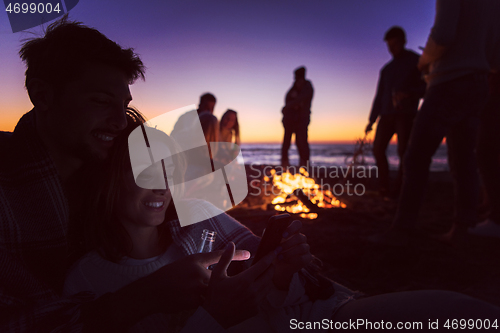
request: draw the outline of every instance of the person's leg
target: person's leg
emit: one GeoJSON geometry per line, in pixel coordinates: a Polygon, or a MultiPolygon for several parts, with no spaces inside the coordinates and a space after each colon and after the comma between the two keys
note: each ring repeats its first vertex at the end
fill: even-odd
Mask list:
{"type": "Polygon", "coordinates": [[[415,119],[415,122],[405,154],[403,158],[403,183],[401,189],[398,206],[393,226],[402,229],[412,229],[416,226],[417,216],[423,199],[432,157],[446,134],[448,127],[446,123],[436,120],[435,115],[440,108],[447,107],[439,86],[429,90],[419,113],[415,119]]]}
{"type": "Polygon", "coordinates": [[[386,193],[390,190],[389,172],[389,168],[386,153],[387,147],[391,139],[396,131],[395,122],[395,116],[391,115],[386,115],[380,117],[377,127],[375,137],[373,144],[373,152],[376,162],[378,170],[379,184],[379,189],[381,193],[386,193]]]}
{"type": "Polygon", "coordinates": [[[307,167],[310,157],[310,151],[308,141],[308,132],[309,118],[305,119],[301,119],[297,125],[296,140],[296,144],[300,157],[299,166],[307,167]]]}
{"type": "Polygon", "coordinates": [[[475,235],[500,238],[500,178],[497,173],[500,169],[500,137],[497,132],[500,127],[500,81],[500,74],[496,74],[496,80],[490,80],[490,96],[486,106],[481,115],[480,131],[477,150],[477,154],[479,170],[488,199],[490,210],[489,217],[474,227],[469,229],[468,232],[475,235]]]}
{"type": "Polygon", "coordinates": [[[288,153],[290,147],[292,134],[293,134],[293,126],[292,126],[284,121],[283,123],[284,127],[284,135],[281,152],[281,162],[282,166],[286,168],[289,164],[288,153]]]}
{"type": "Polygon", "coordinates": [[[485,108],[481,116],[480,132],[477,150],[478,163],[481,176],[490,202],[491,210],[489,218],[494,222],[500,225],[500,178],[499,174],[500,166],[500,137],[498,133],[500,126],[500,91],[496,91],[491,95],[485,108]]]}
{"type": "Polygon", "coordinates": [[[395,218],[393,222],[393,228],[402,229],[413,229],[416,225],[418,213],[422,204],[432,157],[451,127],[464,119],[474,114],[478,108],[484,107],[487,90],[486,78],[479,75],[475,76],[471,75],[431,87],[427,90],[422,107],[417,116],[412,130],[408,147],[403,161],[403,183],[399,202],[395,218]]]}
{"type": "MultiPolygon", "coordinates": [[[[364,325],[357,328],[363,331],[380,331],[381,329],[376,330],[373,326],[375,322],[379,323],[383,320],[386,325],[391,325],[393,329],[397,329],[398,322],[408,326],[401,328],[410,331],[427,332],[446,331],[445,324],[448,319],[451,328],[451,320],[473,319],[475,324],[478,319],[485,323],[487,318],[491,324],[500,317],[500,308],[485,302],[456,292],[432,290],[423,291],[413,291],[384,294],[351,301],[339,309],[332,318],[334,322],[339,323],[356,321],[360,319],[364,320],[364,325]],[[429,328],[430,322],[434,323],[438,320],[438,329],[429,328]],[[371,323],[371,329],[367,322],[371,323]]],[[[470,331],[475,331],[476,326],[464,326],[470,331]]]]}
{"type": "Polygon", "coordinates": [[[395,189],[395,193],[399,194],[402,183],[403,169],[403,163],[404,157],[408,144],[413,126],[414,121],[416,114],[402,114],[398,116],[395,126],[396,126],[396,131],[398,142],[398,154],[400,162],[398,169],[398,175],[396,180],[395,189]]]}
{"type": "Polygon", "coordinates": [[[466,227],[474,226],[477,221],[477,209],[479,202],[479,178],[475,151],[477,144],[477,139],[479,127],[479,117],[475,116],[465,118],[452,127],[447,135],[448,159],[451,173],[454,181],[455,193],[455,215],[454,219],[457,226],[461,228],[465,231],[466,227]]]}

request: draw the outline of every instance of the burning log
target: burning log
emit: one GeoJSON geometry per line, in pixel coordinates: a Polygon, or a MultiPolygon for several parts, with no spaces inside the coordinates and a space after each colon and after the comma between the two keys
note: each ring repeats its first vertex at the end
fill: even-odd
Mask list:
{"type": "Polygon", "coordinates": [[[294,191],[294,195],[311,211],[316,211],[322,210],[312,202],[311,202],[306,194],[299,188],[294,191]]]}
{"type": "MultiPolygon", "coordinates": [[[[275,169],[271,170],[272,182],[273,186],[280,190],[280,194],[275,197],[271,204],[274,205],[274,210],[283,211],[294,214],[300,214],[301,217],[311,219],[317,218],[317,213],[323,209],[335,207],[345,208],[347,206],[338,200],[330,191],[321,189],[314,179],[308,177],[308,173],[304,168],[300,168],[299,173],[293,175],[288,171],[280,175],[276,174],[275,169]]],[[[265,177],[264,181],[270,181],[269,177],[265,177]]]]}

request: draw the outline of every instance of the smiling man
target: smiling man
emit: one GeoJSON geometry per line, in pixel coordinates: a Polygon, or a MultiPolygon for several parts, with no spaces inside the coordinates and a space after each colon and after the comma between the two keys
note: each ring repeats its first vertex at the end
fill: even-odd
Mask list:
{"type": "Polygon", "coordinates": [[[75,203],[71,194],[84,190],[74,186],[77,173],[88,163],[105,160],[112,146],[114,140],[127,125],[126,109],[132,98],[128,86],[139,78],[144,78],[144,65],[132,49],[124,49],[98,31],[64,18],[48,27],[44,36],[27,41],[20,50],[20,56],[27,66],[26,75],[26,88],[34,107],[20,119],[14,132],[0,132],[0,154],[2,158],[0,171],[0,331],[34,331],[40,329],[52,329],[68,321],[61,309],[72,309],[69,305],[79,303],[73,300],[62,300],[58,297],[67,268],[71,263],[70,256],[74,243],[71,236],[75,203]]]}

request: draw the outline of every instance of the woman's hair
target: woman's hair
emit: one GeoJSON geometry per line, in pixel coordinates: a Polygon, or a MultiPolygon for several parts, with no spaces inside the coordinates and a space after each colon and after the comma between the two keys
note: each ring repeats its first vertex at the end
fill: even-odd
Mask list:
{"type": "MultiPolygon", "coordinates": [[[[115,140],[111,153],[106,163],[104,170],[100,172],[98,176],[93,179],[92,184],[94,194],[86,208],[88,213],[85,219],[85,241],[87,250],[97,250],[104,259],[117,262],[132,251],[132,241],[126,230],[122,225],[117,217],[118,205],[122,191],[126,183],[125,177],[130,177],[132,168],[129,155],[128,142],[129,135],[136,127],[145,126],[146,119],[139,111],[129,107],[127,111],[127,127],[115,140]]],[[[175,166],[174,175],[175,180],[182,179],[185,171],[185,162],[178,146],[174,140],[165,134],[165,142],[171,151],[175,166]]],[[[158,226],[160,241],[160,246],[167,246],[170,235],[167,221],[178,219],[172,199],[165,213],[165,222],[158,226]]]]}
{"type": "Polygon", "coordinates": [[[229,109],[223,114],[221,118],[220,125],[220,130],[222,130],[227,119],[230,114],[234,114],[235,118],[235,123],[231,130],[233,132],[235,140],[235,143],[239,145],[240,143],[240,135],[238,119],[236,111],[229,109]]]}

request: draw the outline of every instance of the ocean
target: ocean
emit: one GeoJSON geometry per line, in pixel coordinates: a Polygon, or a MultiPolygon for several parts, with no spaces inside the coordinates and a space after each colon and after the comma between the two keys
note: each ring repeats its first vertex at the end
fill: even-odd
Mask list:
{"type": "MultiPolygon", "coordinates": [[[[312,165],[319,166],[346,166],[354,152],[355,144],[310,144],[311,158],[312,165]]],[[[245,164],[264,165],[280,165],[281,161],[281,144],[257,144],[241,144],[242,153],[245,164]]],[[[447,159],[447,148],[445,144],[442,144],[433,157],[431,167],[431,171],[449,171],[447,159]]],[[[397,152],[397,145],[390,144],[387,150],[387,154],[390,170],[398,170],[399,158],[397,152]]],[[[292,143],[289,154],[290,165],[298,165],[299,158],[296,146],[292,143]]],[[[375,160],[370,149],[365,149],[364,158],[366,165],[375,165],[375,160]]]]}

